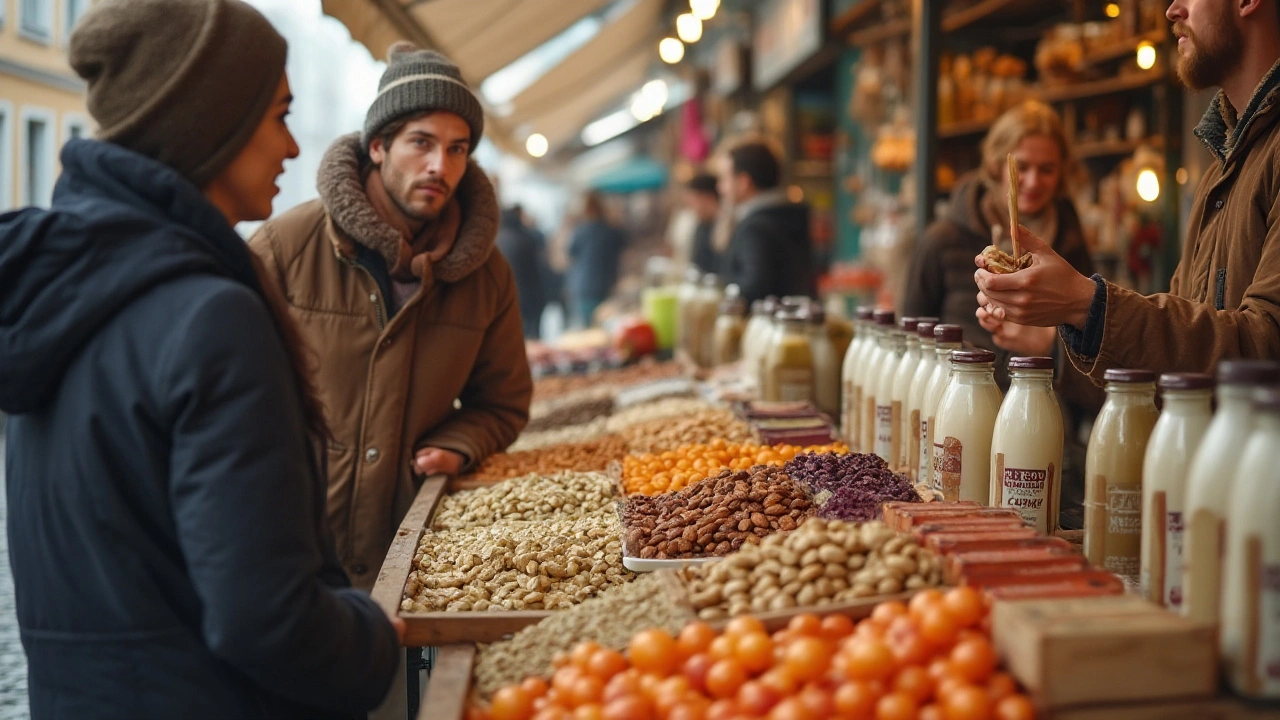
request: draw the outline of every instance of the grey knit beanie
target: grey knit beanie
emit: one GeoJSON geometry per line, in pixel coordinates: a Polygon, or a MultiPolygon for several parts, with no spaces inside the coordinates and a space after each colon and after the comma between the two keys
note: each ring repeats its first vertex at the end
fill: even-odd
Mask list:
{"type": "Polygon", "coordinates": [[[404,117],[428,111],[443,110],[459,115],[471,128],[470,148],[473,152],[483,135],[484,117],[481,104],[462,78],[459,68],[442,54],[428,50],[423,50],[409,42],[397,42],[388,49],[388,65],[380,80],[378,94],[368,111],[361,139],[363,149],[367,151],[373,138],[386,126],[404,117]]]}
{"type": "Polygon", "coordinates": [[[96,138],[118,144],[168,165],[201,188],[223,171],[247,144],[269,108],[285,70],[287,42],[257,10],[239,0],[102,0],[92,4],[69,38],[69,64],[88,83],[87,106],[100,128],[96,138]]]}

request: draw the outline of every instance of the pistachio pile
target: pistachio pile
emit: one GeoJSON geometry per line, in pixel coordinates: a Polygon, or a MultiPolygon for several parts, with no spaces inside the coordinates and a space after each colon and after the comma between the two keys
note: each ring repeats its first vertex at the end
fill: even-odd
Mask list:
{"type": "Polygon", "coordinates": [[[565,472],[548,475],[529,475],[513,479],[485,488],[455,493],[444,497],[436,513],[432,526],[435,531],[460,530],[489,525],[502,520],[574,520],[613,506],[617,498],[616,485],[612,479],[601,473],[565,472]]]}
{"type": "Polygon", "coordinates": [[[753,440],[751,428],[727,409],[703,409],[679,417],[658,419],[640,423],[624,430],[620,434],[627,441],[632,453],[658,453],[675,450],[683,445],[704,444],[720,439],[729,444],[745,444],[753,440]]]}

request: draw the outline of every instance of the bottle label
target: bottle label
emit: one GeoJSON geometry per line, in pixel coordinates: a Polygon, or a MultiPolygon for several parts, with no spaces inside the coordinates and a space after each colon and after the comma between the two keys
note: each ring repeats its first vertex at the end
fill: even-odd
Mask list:
{"type": "Polygon", "coordinates": [[[780,368],[775,371],[779,401],[811,401],[813,397],[813,379],[812,370],[805,368],[780,368]]]}
{"type": "Polygon", "coordinates": [[[1136,588],[1140,585],[1141,533],[1141,519],[1142,495],[1140,486],[1120,485],[1107,485],[1107,549],[1103,564],[1104,569],[1123,578],[1129,586],[1136,588]]]}
{"type": "Polygon", "coordinates": [[[1220,618],[1220,597],[1222,578],[1222,557],[1225,523],[1211,509],[1201,508],[1190,516],[1187,532],[1183,571],[1184,614],[1195,620],[1205,622],[1218,622],[1220,618]]]}
{"type": "Polygon", "coordinates": [[[906,469],[912,478],[918,481],[917,475],[920,465],[922,443],[920,413],[920,409],[913,409],[909,414],[906,427],[909,429],[908,446],[905,456],[906,460],[906,469]]]}
{"type": "MultiPolygon", "coordinates": [[[[1256,613],[1247,620],[1251,633],[1245,636],[1247,658],[1253,642],[1257,642],[1256,663],[1252,663],[1258,686],[1252,694],[1274,697],[1280,686],[1280,563],[1265,563],[1262,558],[1263,552],[1261,538],[1253,536],[1246,543],[1246,552],[1250,575],[1257,572],[1256,585],[1251,584],[1251,589],[1258,587],[1256,613]]],[[[1245,602],[1250,611],[1254,609],[1254,602],[1245,602]]]]}
{"type": "Polygon", "coordinates": [[[962,482],[963,444],[959,439],[952,436],[946,436],[941,443],[935,443],[935,471],[939,485],[938,489],[943,496],[944,501],[955,502],[960,500],[960,491],[962,482]]]}
{"type": "MultiPolygon", "coordinates": [[[[1055,468],[1052,463],[1044,470],[1006,467],[1001,470],[998,507],[1014,509],[1029,524],[1033,525],[1040,533],[1048,533],[1049,500],[1055,468]]],[[[998,454],[997,468],[1001,467],[1003,456],[998,454]]]]}
{"type": "Polygon", "coordinates": [[[929,432],[929,422],[927,418],[922,416],[919,421],[920,427],[919,431],[920,440],[918,464],[920,475],[918,482],[924,483],[930,487],[934,487],[932,468],[933,464],[932,459],[934,450],[932,439],[929,432]]]}
{"type": "Polygon", "coordinates": [[[1184,531],[1183,512],[1165,512],[1164,567],[1163,605],[1172,609],[1181,608],[1183,600],[1182,575],[1184,531]]]}
{"type": "Polygon", "coordinates": [[[893,413],[891,405],[877,402],[876,407],[875,446],[875,453],[887,462],[891,468],[896,464],[896,454],[892,452],[893,446],[893,413]]]}
{"type": "Polygon", "coordinates": [[[844,384],[842,429],[847,443],[853,448],[857,446],[857,424],[858,412],[857,395],[856,388],[852,380],[846,380],[844,384]]]}

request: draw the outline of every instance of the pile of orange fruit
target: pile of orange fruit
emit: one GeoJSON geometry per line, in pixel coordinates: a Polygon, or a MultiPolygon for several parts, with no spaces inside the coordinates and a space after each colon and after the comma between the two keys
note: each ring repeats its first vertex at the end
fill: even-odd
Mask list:
{"type": "Polygon", "coordinates": [[[850,449],[843,443],[820,446],[801,447],[789,445],[730,444],[722,440],[715,440],[709,443],[682,446],[673,451],[651,454],[629,455],[624,459],[622,473],[624,488],[628,494],[654,495],[681,489],[726,469],[745,470],[757,465],[782,466],[799,454],[833,452],[845,455],[850,449]]]}
{"type": "Polygon", "coordinates": [[[690,623],[675,637],[655,628],[633,636],[626,655],[590,642],[580,644],[568,656],[557,657],[551,681],[535,677],[497,691],[488,706],[471,706],[467,720],[937,720],[1030,720],[1037,712],[1011,676],[999,670],[989,635],[986,604],[978,591],[963,586],[945,593],[930,589],[917,594],[910,603],[884,602],[856,626],[846,615],[799,615],[785,628],[772,634],[753,616],[734,617],[721,634],[704,623],[690,623]]]}

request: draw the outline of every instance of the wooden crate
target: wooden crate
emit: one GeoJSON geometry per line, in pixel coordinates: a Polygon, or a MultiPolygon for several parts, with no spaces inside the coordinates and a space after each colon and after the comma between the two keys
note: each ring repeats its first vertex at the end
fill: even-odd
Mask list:
{"type": "Polygon", "coordinates": [[[464,720],[477,648],[473,644],[447,645],[439,648],[417,715],[418,720],[464,720]]]}
{"type": "Polygon", "coordinates": [[[405,647],[434,647],[460,644],[496,642],[548,616],[553,611],[417,612],[405,612],[399,609],[419,542],[429,525],[437,506],[449,487],[449,480],[443,476],[433,476],[425,480],[395,536],[373,590],[373,598],[385,610],[402,618],[406,624],[405,647]]]}

